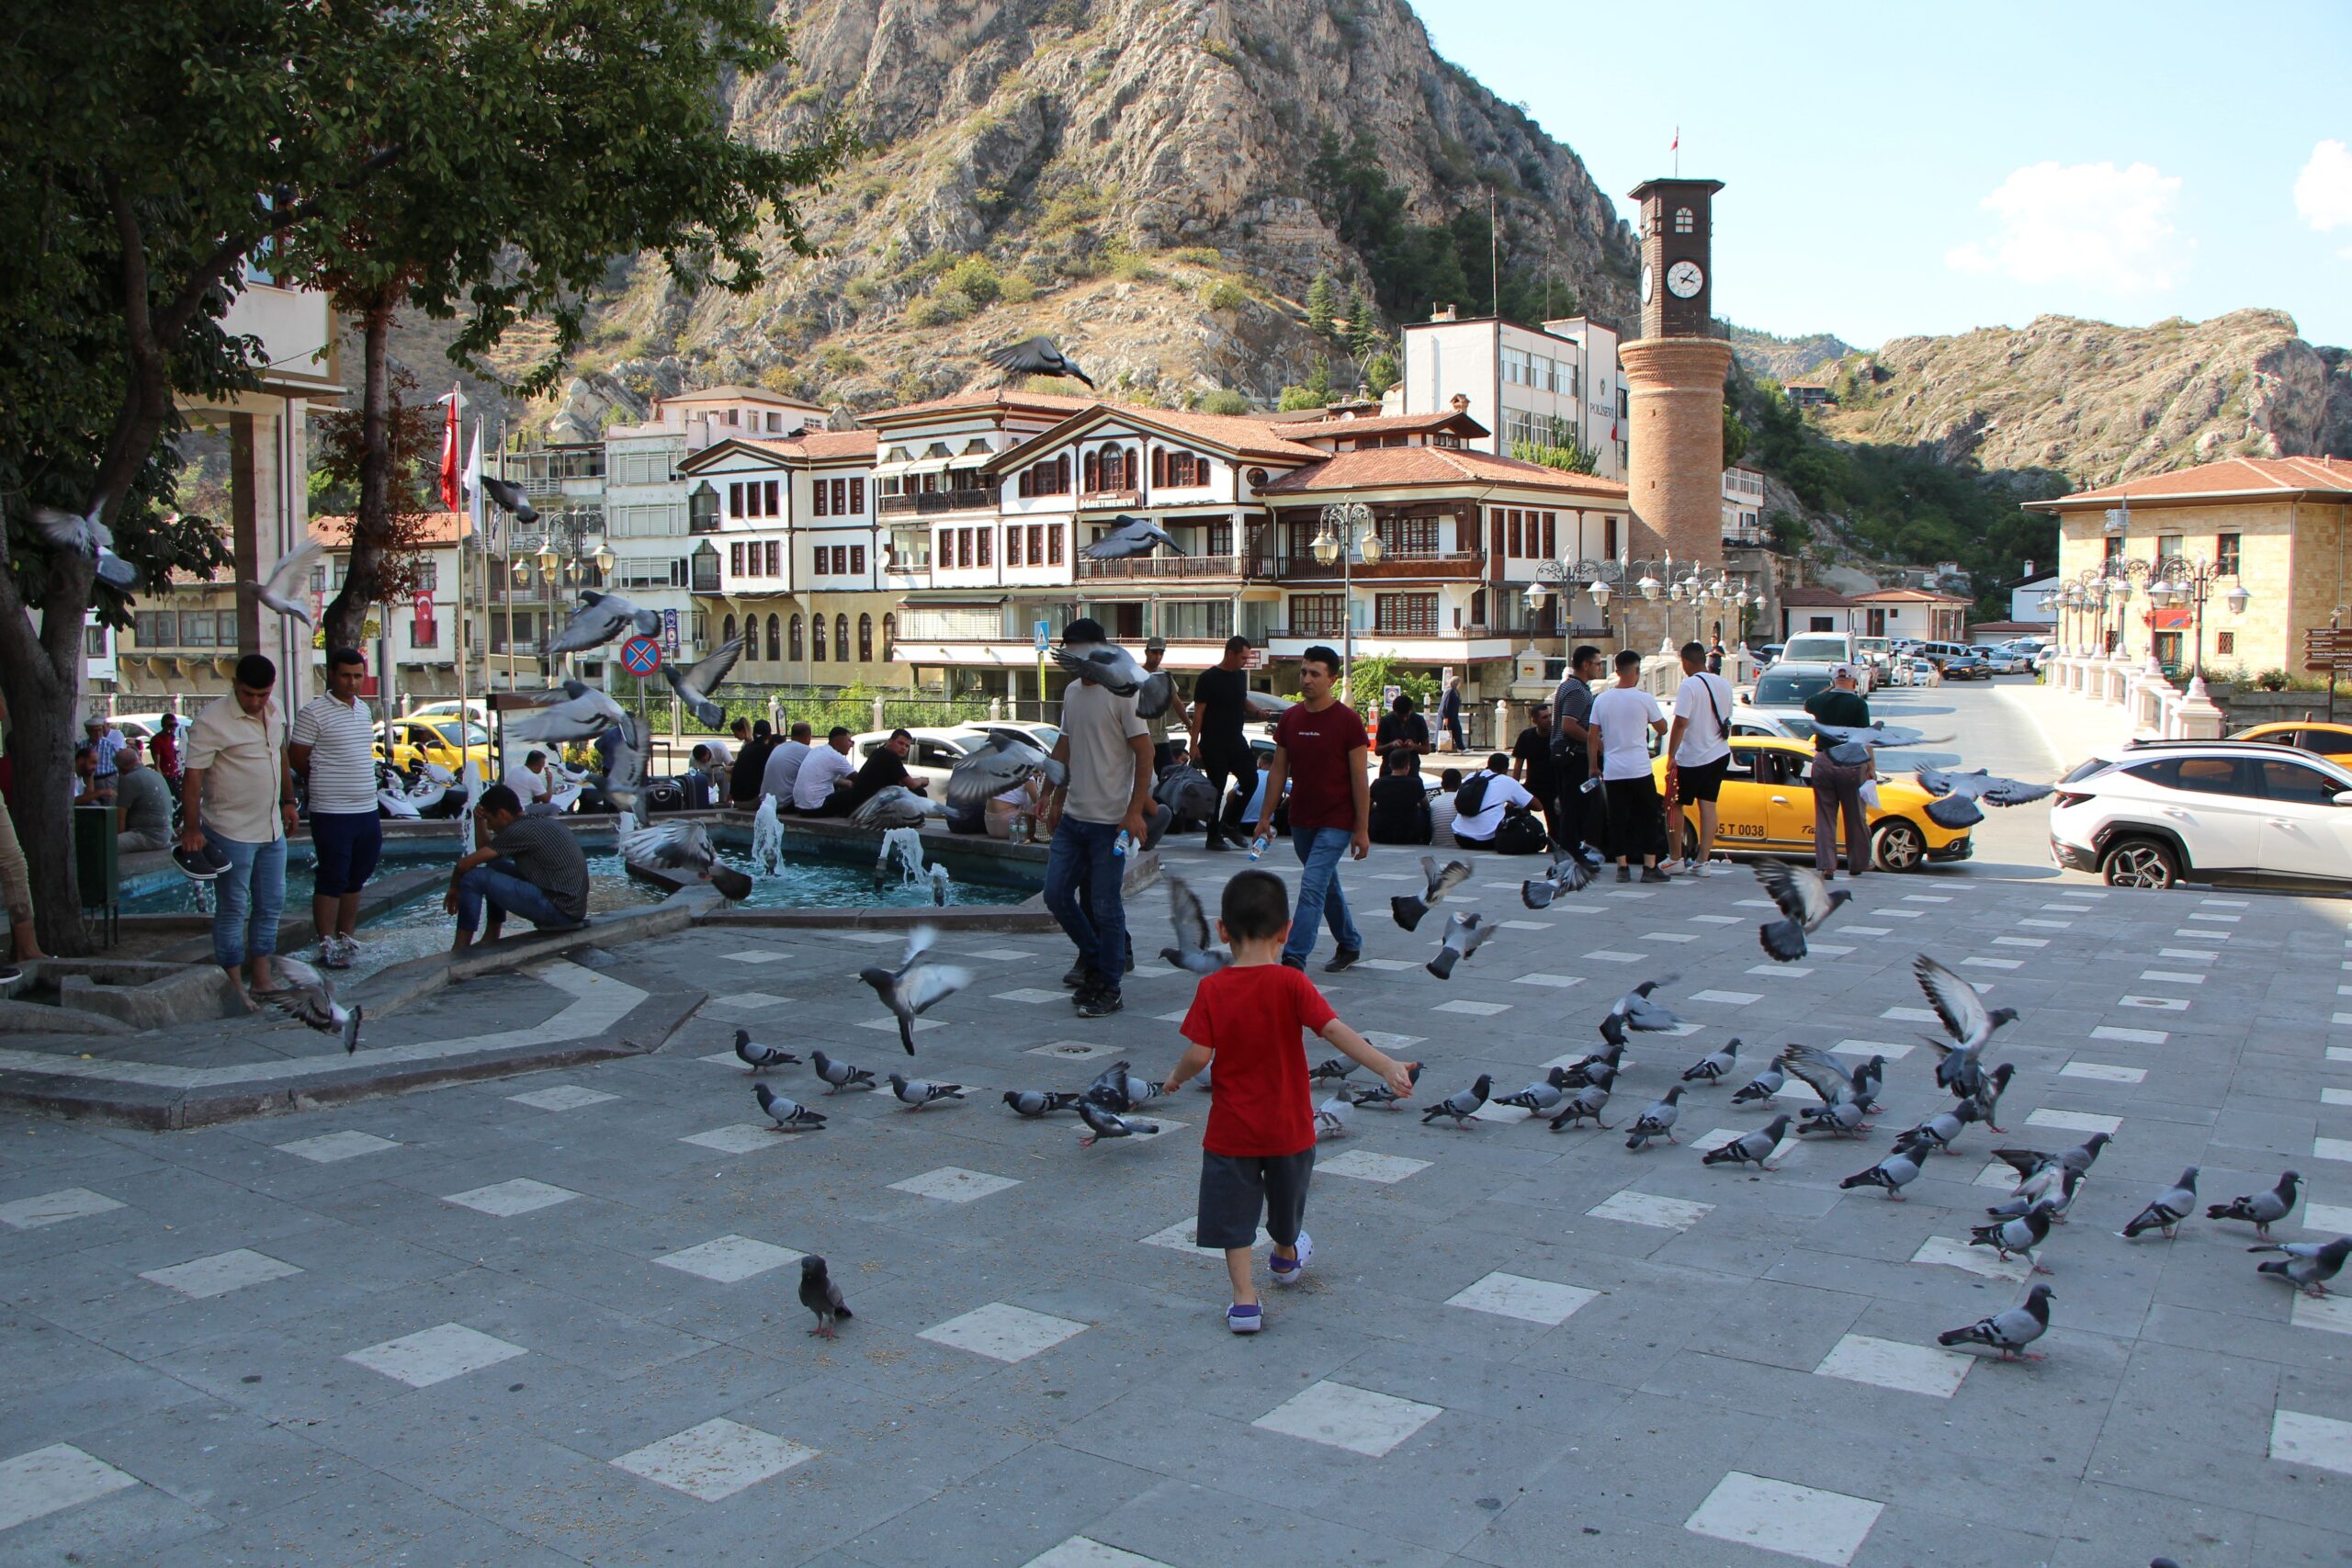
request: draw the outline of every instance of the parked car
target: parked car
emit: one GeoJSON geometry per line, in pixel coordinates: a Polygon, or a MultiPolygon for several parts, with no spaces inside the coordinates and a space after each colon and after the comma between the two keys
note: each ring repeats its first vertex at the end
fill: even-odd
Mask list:
{"type": "Polygon", "coordinates": [[[1992,665],[1981,651],[1971,650],[1948,656],[1940,662],[1940,673],[1943,681],[1989,680],[1993,672],[1992,665]]]}
{"type": "Polygon", "coordinates": [[[1856,669],[1859,687],[1867,694],[1875,684],[1879,668],[1866,657],[1862,639],[1847,633],[1807,632],[1792,636],[1784,646],[1783,662],[1826,665],[1848,664],[1856,669]]]}
{"type": "Polygon", "coordinates": [[[1774,643],[1763,645],[1752,650],[1759,664],[1759,668],[1768,667],[1779,661],[1784,650],[1784,644],[1774,643]]]}
{"type": "Polygon", "coordinates": [[[2065,869],[2095,872],[2112,886],[2165,889],[2191,876],[2202,882],[2318,886],[2340,892],[2352,883],[2352,771],[2315,754],[2257,741],[2142,742],[2096,754],[2064,776],[2054,797],[2050,818],[2052,859],[2065,869]]]}
{"type": "MultiPolygon", "coordinates": [[[[1809,741],[1771,737],[1734,736],[1730,765],[1719,796],[1717,848],[1728,853],[1761,853],[1809,860],[1814,847],[1815,804],[1808,778],[1816,754],[1809,741]]],[[[1908,774],[1882,777],[1878,782],[1879,806],[1868,811],[1872,866],[1883,871],[1913,871],[1927,863],[1967,859],[1973,852],[1970,831],[1941,827],[1926,816],[1926,807],[1933,797],[1908,774]]],[[[1699,809],[1685,806],[1683,853],[1695,853],[1699,809]]],[[[1662,757],[1653,766],[1658,790],[1664,792],[1666,762],[1662,757]]]]}
{"type": "Polygon", "coordinates": [[[2352,769],[2352,726],[2310,721],[2264,723],[2245,728],[2228,738],[2234,741],[2260,742],[2288,747],[2321,755],[2339,766],[2352,769]]]}
{"type": "Polygon", "coordinates": [[[400,716],[406,718],[456,718],[460,713],[486,729],[490,728],[490,705],[478,697],[462,700],[450,696],[441,701],[422,704],[400,716]]]}
{"type": "Polygon", "coordinates": [[[373,750],[377,761],[389,761],[403,773],[413,773],[428,761],[459,773],[469,760],[479,765],[486,778],[494,780],[501,775],[493,764],[494,750],[490,733],[478,724],[463,724],[453,716],[429,720],[413,716],[396,720],[384,727],[373,750]]]}
{"type": "Polygon", "coordinates": [[[1978,650],[1990,674],[2014,674],[2030,673],[2032,668],[2030,660],[2014,649],[2000,645],[1994,645],[1978,650]]]}
{"type": "Polygon", "coordinates": [[[1783,660],[1760,674],[1745,701],[1758,712],[1781,721],[1811,722],[1803,704],[1830,686],[1832,665],[1822,663],[1802,663],[1783,660]]]}
{"type": "Polygon", "coordinates": [[[1909,683],[1915,686],[1929,686],[1940,683],[1940,672],[1931,660],[1914,656],[1905,660],[1905,667],[1908,674],[1909,683]]]}

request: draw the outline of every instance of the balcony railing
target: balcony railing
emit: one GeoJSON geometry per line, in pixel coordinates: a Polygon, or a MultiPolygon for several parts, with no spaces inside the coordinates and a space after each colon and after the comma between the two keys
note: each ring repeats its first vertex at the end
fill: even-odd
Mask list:
{"type": "Polygon", "coordinates": [[[1080,555],[1076,563],[1078,580],[1160,581],[1227,578],[1264,574],[1271,570],[1271,562],[1235,555],[1168,556],[1160,555],[1109,560],[1097,560],[1080,555]],[[1250,574],[1246,569],[1254,563],[1260,570],[1250,574]]]}
{"type": "MultiPolygon", "coordinates": [[[[1378,562],[1356,561],[1348,572],[1353,579],[1435,578],[1476,579],[1484,573],[1485,550],[1430,551],[1385,550],[1378,562]]],[[[1310,555],[1295,555],[1283,558],[1276,566],[1274,574],[1283,579],[1340,579],[1343,565],[1337,560],[1327,566],[1310,555]]]]}
{"type": "Polygon", "coordinates": [[[998,496],[991,489],[947,491],[879,497],[883,515],[925,515],[967,511],[993,509],[998,496]]]}

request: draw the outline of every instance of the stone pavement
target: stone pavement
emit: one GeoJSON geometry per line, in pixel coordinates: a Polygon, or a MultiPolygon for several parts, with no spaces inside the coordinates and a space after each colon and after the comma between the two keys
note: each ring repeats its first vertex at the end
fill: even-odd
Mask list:
{"type": "MultiPolygon", "coordinates": [[[[1463,1133],[1369,1110],[1322,1153],[1309,1213],[1319,1253],[1309,1282],[1270,1297],[1263,1336],[1228,1337],[1218,1262],[1186,1247],[1207,1096],[1183,1093],[1159,1137],[1080,1149],[1071,1120],[1019,1121],[996,1100],[1005,1086],[1076,1088],[1118,1055],[1155,1076],[1173,1063],[1190,979],[1148,960],[1165,938],[1165,899],[1144,893],[1126,1012],[1089,1024],[1061,999],[1057,940],[964,934],[942,944],[981,977],[924,1021],[916,1069],[974,1086],[970,1102],[911,1113],[885,1095],[820,1096],[805,1067],[774,1078],[833,1118],[821,1134],[771,1134],[727,1045],[736,1026],[886,1072],[906,1062],[855,971],[897,942],[883,932],[684,931],[617,954],[632,973],[669,973],[711,997],[659,1053],[177,1134],[0,1117],[0,1562],[639,1563],[678,1559],[875,1565],[1558,1562],[1954,1564],[2341,1563],[2352,1497],[2352,1313],[2256,1276],[2246,1227],[2193,1220],[2177,1241],[2121,1242],[2114,1229],[2189,1163],[2217,1201],[2302,1170],[2309,1196],[2281,1236],[2352,1228],[2352,942],[2341,903],[2281,897],[2111,892],[1971,867],[1869,880],[1802,965],[1766,963],[1747,876],[1625,890],[1606,882],[1540,915],[1519,907],[1520,863],[1484,857],[1460,899],[1505,923],[1448,984],[1419,970],[1431,946],[1386,919],[1385,898],[1417,883],[1409,854],[1387,850],[1347,872],[1374,960],[1327,987],[1343,1016],[1428,1066],[1436,1096],[1489,1070],[1504,1092],[1596,1044],[1593,1021],[1634,980],[1664,975],[1688,1034],[1638,1039],[1609,1120],[1619,1122],[1732,1033],[1753,1068],[1789,1039],[1893,1058],[1879,1132],[1860,1144],[1794,1148],[1765,1177],[1702,1167],[1691,1145],[1768,1120],[1715,1088],[1686,1095],[1679,1144],[1628,1154],[1621,1133],[1552,1133],[1498,1110],[1463,1133]],[[2013,1141],[2056,1149],[2100,1128],[2117,1136],[2047,1254],[2057,1295],[2045,1363],[2005,1365],[1938,1349],[1934,1336],[2022,1299],[2022,1271],[1960,1246],[1995,1191],[1980,1128],[1896,1201],[1836,1185],[1880,1156],[1889,1131],[1939,1107],[1910,956],[1931,951],[2024,1014],[1993,1053],[2020,1069],[2001,1108],[2013,1141]],[[826,1255],[857,1314],[832,1345],[808,1338],[793,1260],[826,1255]]],[[[1177,849],[1170,860],[1208,897],[1243,858],[1177,849]]]]}

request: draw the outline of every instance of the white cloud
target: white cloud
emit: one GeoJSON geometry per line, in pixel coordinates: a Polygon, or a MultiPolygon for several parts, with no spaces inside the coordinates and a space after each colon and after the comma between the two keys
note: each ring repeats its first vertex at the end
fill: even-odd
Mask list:
{"type": "Polygon", "coordinates": [[[2046,162],[2017,169],[1979,205],[1997,218],[1998,231],[1989,241],[1971,242],[1947,252],[1947,265],[1958,271],[2000,275],[2027,284],[2083,283],[2122,294],[2168,290],[2193,247],[2170,220],[2183,182],[2141,162],[2120,169],[2110,163],[2068,165],[2046,162]]]}
{"type": "MultiPolygon", "coordinates": [[[[2312,229],[2324,232],[2352,226],[2352,151],[2344,141],[2324,140],[2315,144],[2310,158],[2295,180],[2293,194],[2298,215],[2312,229]]],[[[2337,253],[2352,258],[2352,248],[2337,253]]]]}

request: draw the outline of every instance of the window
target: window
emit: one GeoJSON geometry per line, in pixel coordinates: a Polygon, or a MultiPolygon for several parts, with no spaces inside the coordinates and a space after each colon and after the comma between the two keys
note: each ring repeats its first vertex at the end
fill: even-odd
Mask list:
{"type": "Polygon", "coordinates": [[[1437,632],[1439,595],[1433,592],[1416,593],[1382,593],[1374,596],[1374,629],[1381,632],[1407,635],[1433,635],[1437,632]]]}
{"type": "Polygon", "coordinates": [[[1343,632],[1345,612],[1343,596],[1337,593],[1324,594],[1293,594],[1290,599],[1290,630],[1295,636],[1308,637],[1338,636],[1343,632]]]}
{"type": "Polygon", "coordinates": [[[729,484],[728,515],[740,518],[746,515],[744,509],[744,486],[740,480],[729,484]]]}
{"type": "Polygon", "coordinates": [[[215,639],[218,646],[225,649],[240,647],[240,636],[236,612],[232,609],[215,612],[214,618],[215,639]]]}
{"type": "Polygon", "coordinates": [[[1694,233],[1695,222],[1693,210],[1688,208],[1678,208],[1675,212],[1673,221],[1673,232],[1685,235],[1694,233]]]}
{"type": "Polygon", "coordinates": [[[874,658],[873,633],[875,627],[871,615],[861,614],[858,625],[858,658],[861,662],[872,662],[874,658]]]}
{"type": "Polygon", "coordinates": [[[2183,634],[2177,631],[2158,631],[2154,634],[2154,653],[2159,665],[2168,670],[2177,670],[2183,665],[2183,634]]]}
{"type": "Polygon", "coordinates": [[[85,658],[103,658],[106,653],[107,628],[102,625],[85,626],[85,658]]]}
{"type": "Polygon", "coordinates": [[[845,614],[837,615],[834,622],[836,656],[843,661],[848,661],[850,655],[850,637],[848,618],[845,614]]]}
{"type": "Polygon", "coordinates": [[[536,646],[535,614],[527,612],[498,612],[490,615],[491,652],[505,652],[512,649],[516,651],[531,651],[536,646]]]}
{"type": "Polygon", "coordinates": [[[2110,563],[2123,559],[2125,540],[2121,535],[2107,535],[2104,540],[2104,560],[2110,563]]]}
{"type": "Polygon", "coordinates": [[[1221,640],[1231,635],[1232,606],[1230,600],[1164,602],[1159,607],[1161,634],[1173,639],[1190,641],[1221,640]]]}
{"type": "Polygon", "coordinates": [[[1618,553],[1618,534],[1619,519],[1614,513],[1603,517],[1603,546],[1602,554],[1605,558],[1614,559],[1618,553]]]}
{"type": "Polygon", "coordinates": [[[765,575],[774,578],[781,575],[780,545],[778,541],[771,540],[764,543],[765,565],[765,575]]]}
{"type": "Polygon", "coordinates": [[[828,482],[819,479],[812,485],[812,516],[822,517],[830,515],[828,502],[828,482]]]}
{"type": "Polygon", "coordinates": [[[865,482],[863,477],[848,479],[848,502],[847,515],[863,516],[865,511],[865,482]]]}
{"type": "Polygon", "coordinates": [[[2220,573],[2234,576],[2242,574],[2242,534],[2233,532],[2217,535],[2215,553],[2216,569],[2220,573]]]}
{"type": "Polygon", "coordinates": [[[2254,764],[2258,773],[2260,795],[2274,802],[2311,806],[2331,806],[2336,787],[2327,776],[2300,762],[2264,761],[2254,764]]]}
{"type": "Polygon", "coordinates": [[[799,662],[804,659],[804,624],[802,615],[796,614],[789,618],[788,632],[788,657],[791,661],[799,662]]]}
{"type": "Polygon", "coordinates": [[[1556,558],[1556,513],[1547,511],[1542,514],[1542,536],[1541,554],[1547,558],[1556,558]]]}
{"type": "Polygon", "coordinates": [[[854,576],[863,577],[866,570],[866,547],[862,545],[849,547],[849,572],[854,576]]]}
{"type": "Polygon", "coordinates": [[[812,617],[813,637],[812,654],[814,662],[824,662],[828,660],[828,646],[827,625],[825,617],[820,615],[812,617]]]}
{"type": "Polygon", "coordinates": [[[741,542],[730,543],[729,551],[729,567],[730,574],[737,577],[744,576],[744,547],[741,542]]]}
{"type": "Polygon", "coordinates": [[[139,612],[136,617],[134,633],[137,643],[144,647],[158,648],[175,646],[178,642],[177,615],[170,611],[139,612]]]}
{"type": "Polygon", "coordinates": [[[977,564],[983,569],[991,566],[992,537],[995,530],[991,527],[981,527],[977,530],[977,564]]]}
{"type": "Polygon", "coordinates": [[[736,619],[730,613],[723,619],[722,642],[730,642],[736,640],[736,619]]]}
{"type": "Polygon", "coordinates": [[[1091,493],[1100,490],[1101,464],[1099,455],[1091,450],[1083,455],[1081,468],[1081,478],[1084,491],[1091,493]]]}
{"type": "Polygon", "coordinates": [[[1005,532],[1005,565],[1009,568],[1018,568],[1023,564],[1023,546],[1024,529],[1018,525],[1008,525],[1005,532]]]}
{"type": "Polygon", "coordinates": [[[782,645],[779,616],[771,613],[766,618],[767,660],[772,662],[781,661],[782,645]]]}
{"type": "Polygon", "coordinates": [[[2159,563],[2180,558],[2183,554],[2184,536],[2177,534],[2158,535],[2156,541],[2156,558],[2159,563]]]}
{"type": "Polygon", "coordinates": [[[1505,513],[1507,521],[1507,554],[1511,557],[1520,557],[1524,555],[1521,527],[1522,514],[1520,509],[1508,509],[1505,513]]]}
{"type": "Polygon", "coordinates": [[[1377,525],[1378,536],[1387,554],[1408,557],[1433,557],[1439,553],[1439,518],[1432,516],[1380,519],[1377,525]]]}
{"type": "Polygon", "coordinates": [[[1050,566],[1060,566],[1063,560],[1063,529],[1058,525],[1053,525],[1046,529],[1047,560],[1050,566]]]}
{"type": "Polygon", "coordinates": [[[2217,634],[2216,650],[2218,655],[2234,655],[2234,633],[2230,631],[2222,631],[2217,634]]]}

